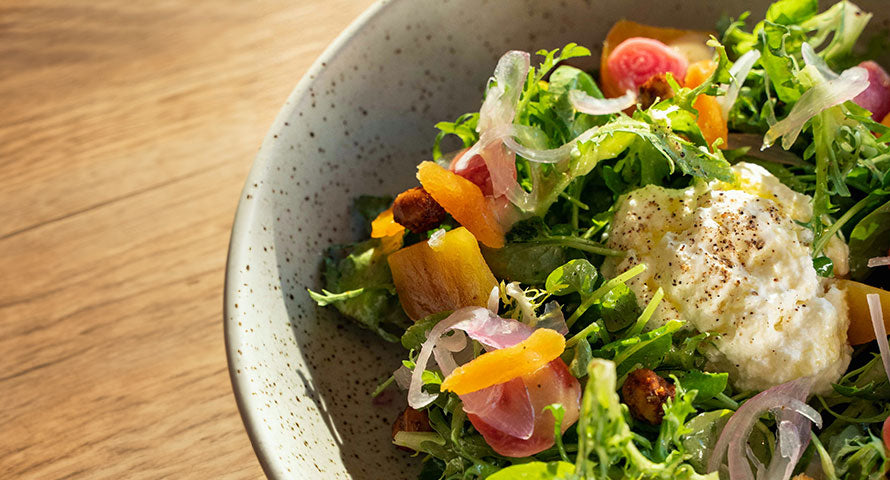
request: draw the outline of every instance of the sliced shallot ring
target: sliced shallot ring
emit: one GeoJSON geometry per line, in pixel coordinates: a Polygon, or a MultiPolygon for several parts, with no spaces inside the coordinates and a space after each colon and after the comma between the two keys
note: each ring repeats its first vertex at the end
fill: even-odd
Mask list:
{"type": "Polygon", "coordinates": [[[707,466],[708,472],[717,472],[726,457],[731,480],[750,480],[754,478],[747,457],[745,449],[748,437],[760,415],[767,411],[773,412],[779,422],[786,421],[791,423],[785,427],[786,441],[790,426],[794,426],[799,434],[795,441],[801,446],[797,449],[779,446],[798,458],[783,457],[779,448],[766,470],[767,473],[783,470],[781,478],[788,480],[784,474],[788,463],[795,464],[799,458],[798,453],[802,453],[809,441],[810,421],[821,427],[821,415],[804,402],[812,388],[813,378],[804,377],[773,387],[758,394],[748,400],[732,415],[718,438],[707,466]]]}
{"type": "Polygon", "coordinates": [[[874,268],[877,267],[890,265],[890,256],[884,256],[882,257],[874,257],[869,259],[866,265],[870,268],[874,268]]]}
{"type": "MultiPolygon", "coordinates": [[[[853,99],[868,87],[869,83],[867,70],[861,67],[853,67],[844,71],[837,77],[818,83],[803,93],[794,105],[787,117],[771,126],[764,136],[763,148],[767,148],[782,137],[782,147],[787,150],[794,144],[804,125],[809,119],[827,109],[853,99]]],[[[818,66],[813,66],[822,73],[818,66]]],[[[806,42],[802,48],[808,47],[806,42]]]]}
{"type": "Polygon", "coordinates": [[[606,115],[618,113],[636,104],[637,96],[633,90],[628,89],[624,95],[618,97],[606,99],[598,98],[592,96],[580,90],[571,90],[568,94],[568,99],[574,109],[580,112],[591,115],[606,115]]]}
{"type": "Polygon", "coordinates": [[[739,58],[730,69],[731,80],[726,92],[726,95],[717,97],[716,100],[721,108],[721,113],[724,121],[728,120],[729,113],[737,99],[741,88],[753,66],[762,54],[757,50],[751,50],[739,58]]]}
{"type": "Polygon", "coordinates": [[[888,344],[888,338],[883,318],[882,308],[879,295],[875,294],[868,294],[866,296],[870,312],[871,318],[884,368],[888,378],[890,378],[890,344],[888,344]]]}

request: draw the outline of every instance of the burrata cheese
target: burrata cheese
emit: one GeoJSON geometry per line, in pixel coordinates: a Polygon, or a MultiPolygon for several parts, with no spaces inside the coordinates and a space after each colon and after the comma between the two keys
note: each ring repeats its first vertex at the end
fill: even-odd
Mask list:
{"type": "MultiPolygon", "coordinates": [[[[606,259],[602,272],[609,278],[643,262],[648,270],[627,283],[644,307],[660,287],[665,295],[649,324],[650,329],[672,319],[682,320],[697,330],[714,334],[713,347],[707,353],[711,369],[728,372],[736,388],[761,390],[804,376],[816,377],[815,391],[824,392],[842,375],[849,363],[851,350],[847,342],[848,315],[843,293],[815,272],[811,256],[812,232],[798,223],[808,221],[812,215],[810,197],[793,191],[759,165],[740,163],[733,167],[736,179],[731,183],[715,181],[680,190],[650,185],[631,192],[621,199],[607,237],[607,246],[627,252],[624,257],[606,259]]],[[[833,261],[836,274],[845,274],[848,268],[848,250],[841,237],[831,239],[825,253],[833,261]]]]}

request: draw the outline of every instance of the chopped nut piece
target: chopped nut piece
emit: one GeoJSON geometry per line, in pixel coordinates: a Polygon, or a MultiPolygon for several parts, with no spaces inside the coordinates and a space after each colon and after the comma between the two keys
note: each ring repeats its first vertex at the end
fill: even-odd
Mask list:
{"type": "Polygon", "coordinates": [[[673,398],[675,394],[675,387],[650,369],[638,369],[629,374],[622,388],[622,394],[631,414],[636,418],[654,425],[661,424],[664,414],[663,406],[669,398],[673,398]]]}
{"type": "MultiPolygon", "coordinates": [[[[408,406],[405,411],[398,416],[392,427],[392,436],[394,440],[397,433],[401,431],[408,432],[429,432],[433,431],[429,423],[429,419],[426,411],[422,411],[416,410],[408,406]]],[[[407,451],[412,451],[411,449],[399,446],[398,448],[407,451]]]]}
{"type": "Polygon", "coordinates": [[[415,187],[399,194],[393,204],[393,215],[395,222],[407,228],[415,233],[423,233],[438,226],[446,217],[446,212],[422,187],[415,187]]]}
{"type": "Polygon", "coordinates": [[[674,93],[667,80],[665,73],[660,73],[653,76],[640,86],[639,97],[639,103],[642,109],[647,109],[653,105],[657,101],[664,100],[672,97],[674,93]]]}

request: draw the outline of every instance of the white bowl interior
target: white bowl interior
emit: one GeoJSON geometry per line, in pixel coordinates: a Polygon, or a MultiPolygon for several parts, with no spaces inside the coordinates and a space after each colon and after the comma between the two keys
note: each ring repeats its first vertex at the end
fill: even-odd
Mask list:
{"type": "MultiPolygon", "coordinates": [[[[590,47],[594,54],[587,66],[594,67],[605,32],[617,19],[626,18],[656,25],[711,29],[721,14],[753,9],[752,18],[761,18],[767,2],[690,0],[650,1],[602,0],[566,0],[547,2],[527,0],[401,0],[379,3],[357,20],[325,53],[292,93],[263,143],[241,197],[230,248],[225,303],[227,349],[235,393],[252,442],[267,474],[273,478],[338,479],[416,478],[417,460],[391,446],[390,426],[405,402],[394,391],[373,402],[368,394],[397,367],[404,354],[400,346],[387,343],[345,321],[331,310],[317,308],[305,288],[320,288],[320,257],[327,246],[361,239],[360,225],[350,212],[354,197],[361,194],[393,194],[415,184],[414,165],[428,157],[436,131],[433,124],[479,108],[482,89],[499,56],[508,49],[556,49],[572,41],[590,47]]],[[[877,15],[872,27],[887,29],[889,16],[874,2],[858,2],[877,15]]]]}

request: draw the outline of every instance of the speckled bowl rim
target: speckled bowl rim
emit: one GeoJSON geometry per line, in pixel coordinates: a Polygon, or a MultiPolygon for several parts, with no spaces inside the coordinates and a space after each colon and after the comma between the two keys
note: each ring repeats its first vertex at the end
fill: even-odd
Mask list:
{"type": "Polygon", "coordinates": [[[237,352],[237,340],[244,334],[239,331],[233,312],[237,286],[244,281],[238,267],[243,261],[244,250],[242,246],[247,240],[248,229],[262,206],[261,202],[244,202],[245,194],[250,185],[261,180],[264,172],[256,160],[264,156],[271,147],[274,133],[291,117],[299,99],[308,95],[311,86],[320,73],[352,40],[354,36],[372,20],[400,0],[379,0],[362,13],[344,30],[334,40],[315,61],[290,93],[269,129],[256,156],[240,196],[234,219],[227,256],[223,302],[224,336],[229,374],[238,409],[254,451],[267,478],[278,478],[275,472],[284,470],[274,452],[266,451],[267,439],[263,429],[259,428],[262,420],[248,406],[245,396],[249,388],[247,379],[236,374],[234,359],[237,352]]]}

